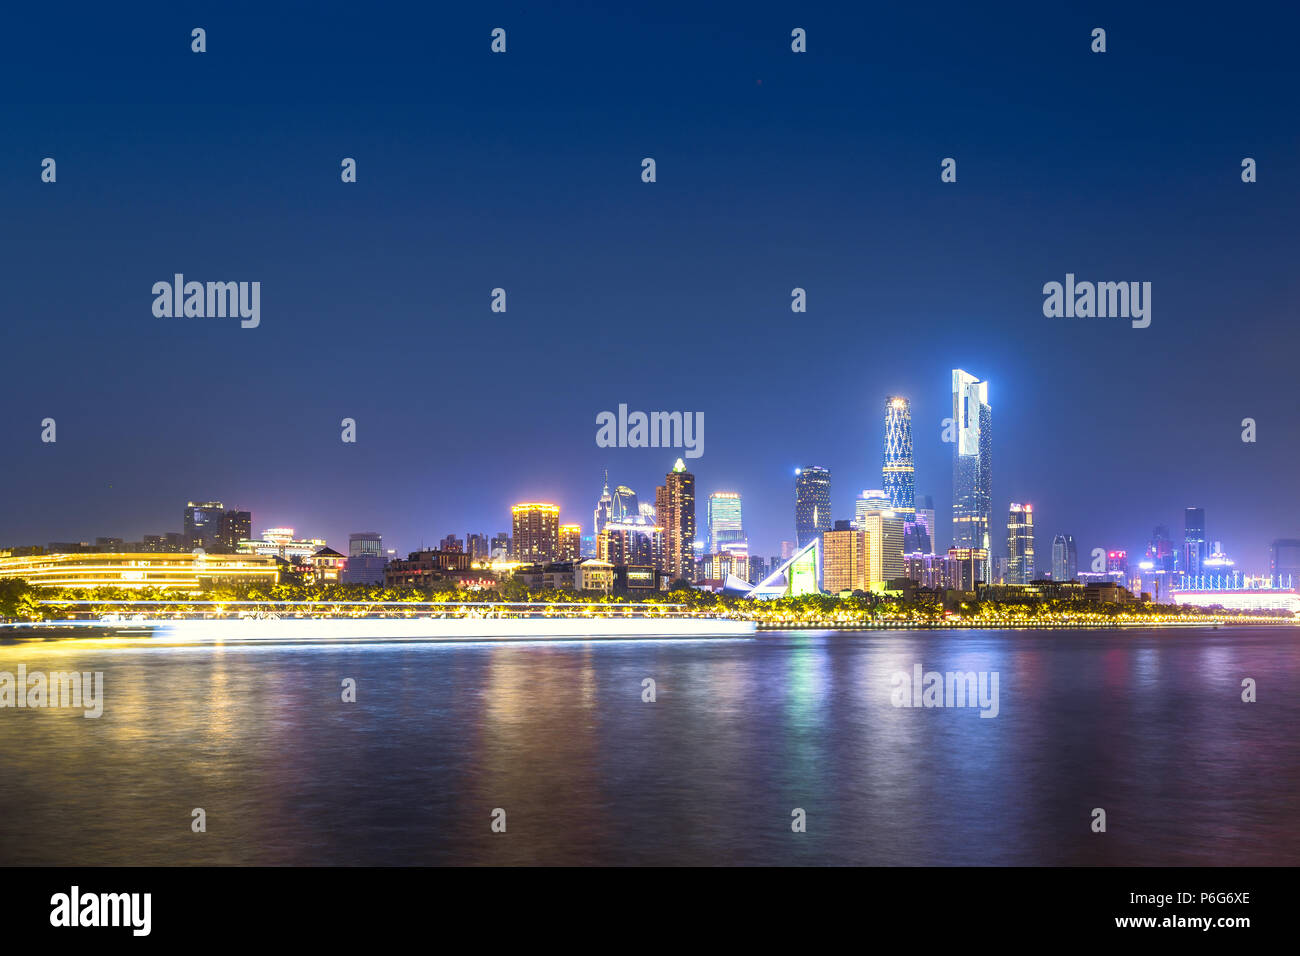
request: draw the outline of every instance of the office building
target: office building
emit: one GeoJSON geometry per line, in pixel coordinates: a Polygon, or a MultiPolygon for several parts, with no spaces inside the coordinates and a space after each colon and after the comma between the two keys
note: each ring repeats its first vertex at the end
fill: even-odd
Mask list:
{"type": "MultiPolygon", "coordinates": [[[[953,497],[953,546],[962,552],[983,551],[987,555],[991,549],[990,531],[991,511],[991,412],[988,396],[988,383],[977,379],[963,370],[957,369],[952,372],[954,447],[953,497]]],[[[983,571],[990,572],[986,561],[983,571]]]]}
{"type": "Polygon", "coordinates": [[[1183,558],[1183,571],[1189,576],[1194,578],[1206,573],[1203,566],[1208,554],[1208,545],[1206,531],[1205,512],[1203,508],[1190,507],[1185,509],[1185,524],[1183,558]]]}
{"type": "Polygon", "coordinates": [[[1275,587],[1284,588],[1300,587],[1300,539],[1276,539],[1271,542],[1269,550],[1269,574],[1275,587]]]}
{"type": "MultiPolygon", "coordinates": [[[[832,528],[831,505],[831,476],[828,470],[819,466],[806,466],[795,470],[795,511],[796,547],[800,549],[832,528]]],[[[783,542],[783,552],[787,543],[783,542]]]]}
{"type": "Polygon", "coordinates": [[[1005,576],[1007,585],[1028,585],[1035,577],[1034,531],[1032,504],[1011,503],[1007,523],[1007,544],[1008,552],[1005,576]]]}
{"type": "Polygon", "coordinates": [[[1053,540],[1052,551],[1052,580],[1059,582],[1076,580],[1078,571],[1077,558],[1077,550],[1075,542],[1071,535],[1056,535],[1053,540]]]}
{"type": "Polygon", "coordinates": [[[822,536],[823,588],[832,595],[847,591],[867,591],[869,587],[867,544],[867,531],[851,529],[825,531],[822,536]]]}
{"type": "Polygon", "coordinates": [[[735,543],[743,540],[742,501],[739,493],[723,491],[710,494],[707,503],[707,523],[709,538],[709,553],[720,553],[722,543],[735,543]]]}

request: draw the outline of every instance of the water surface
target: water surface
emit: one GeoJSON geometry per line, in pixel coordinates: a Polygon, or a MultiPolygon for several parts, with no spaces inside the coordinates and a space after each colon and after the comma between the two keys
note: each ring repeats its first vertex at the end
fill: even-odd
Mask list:
{"type": "Polygon", "coordinates": [[[106,703],[99,720],[65,710],[0,710],[0,864],[1134,864],[1300,864],[1300,659],[1295,628],[1251,628],[1053,631],[768,632],[753,640],[445,645],[122,647],[92,642],[21,641],[0,646],[0,671],[103,671],[106,703]],[[919,663],[927,670],[999,672],[999,715],[985,720],[976,709],[894,708],[890,675],[919,663]],[[1258,703],[1240,700],[1245,676],[1258,682],[1258,703]],[[357,703],[341,702],[342,679],[357,680],[357,703]],[[207,833],[191,832],[191,810],[206,810],[207,833]],[[1092,809],[1107,813],[1107,833],[1091,833],[1092,809]],[[807,812],[807,833],[790,831],[795,807],[807,812]],[[489,829],[494,808],[506,811],[506,833],[489,829]],[[644,678],[656,681],[657,701],[642,702],[644,678]]]}

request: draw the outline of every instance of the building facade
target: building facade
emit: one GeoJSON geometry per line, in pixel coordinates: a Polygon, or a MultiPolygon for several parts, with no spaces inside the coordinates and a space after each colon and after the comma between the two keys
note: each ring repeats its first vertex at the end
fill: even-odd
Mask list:
{"type": "Polygon", "coordinates": [[[901,516],[905,522],[913,522],[915,515],[915,474],[910,407],[909,400],[900,396],[889,396],[885,403],[885,430],[882,461],[882,477],[885,494],[889,501],[890,508],[901,516]]]}
{"type": "Polygon", "coordinates": [[[528,502],[516,504],[512,508],[512,560],[537,563],[557,561],[559,550],[559,506],[547,503],[528,502]]]}
{"type": "Polygon", "coordinates": [[[695,493],[695,478],[686,468],[683,460],[679,458],[665,479],[665,484],[656,488],[656,514],[659,527],[663,528],[666,572],[672,580],[693,580],[695,568],[694,544],[696,532],[695,493]]]}
{"type": "Polygon", "coordinates": [[[1028,585],[1035,577],[1034,529],[1032,504],[1011,503],[1007,523],[1007,538],[1008,556],[1006,572],[1006,583],[1014,585],[1028,585]]]}
{"type": "MultiPolygon", "coordinates": [[[[987,554],[991,549],[990,529],[991,515],[991,411],[988,398],[988,383],[977,379],[963,370],[957,369],[952,372],[954,447],[953,499],[953,545],[960,550],[982,550],[987,554]]],[[[986,562],[985,573],[989,570],[986,562]]]]}
{"type": "Polygon", "coordinates": [[[796,548],[800,549],[832,528],[831,507],[831,476],[829,470],[815,465],[795,469],[795,510],[796,548]]]}

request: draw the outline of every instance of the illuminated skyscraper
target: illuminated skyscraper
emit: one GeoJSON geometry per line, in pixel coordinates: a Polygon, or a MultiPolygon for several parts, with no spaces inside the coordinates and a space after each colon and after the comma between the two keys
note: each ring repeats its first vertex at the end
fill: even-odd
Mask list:
{"type": "Polygon", "coordinates": [[[608,483],[608,473],[606,469],[604,476],[604,482],[602,494],[594,511],[594,533],[597,537],[600,532],[612,518],[613,499],[610,493],[608,483]]]}
{"type": "Polygon", "coordinates": [[[915,514],[915,472],[909,399],[898,396],[888,396],[885,405],[885,428],[882,471],[884,490],[892,509],[907,523],[913,522],[915,514]]]}
{"type": "Polygon", "coordinates": [[[952,373],[953,399],[953,426],[955,430],[953,487],[953,535],[955,548],[981,550],[987,553],[990,549],[991,495],[991,411],[988,401],[988,382],[979,380],[959,368],[952,373]]]}
{"type": "Polygon", "coordinates": [[[863,527],[863,519],[868,515],[894,511],[885,490],[877,490],[867,489],[856,499],[853,526],[859,528],[863,527]]]}
{"type": "Polygon", "coordinates": [[[693,580],[695,567],[694,542],[696,531],[695,496],[695,477],[687,471],[683,460],[678,458],[672,471],[666,475],[665,484],[656,488],[656,515],[659,527],[663,528],[666,571],[671,579],[693,580]]]}
{"type": "Polygon", "coordinates": [[[935,525],[936,515],[932,497],[927,495],[918,501],[915,519],[906,533],[905,554],[935,554],[935,550],[937,534],[935,525]]]}
{"type": "Polygon", "coordinates": [[[1183,568],[1186,574],[1195,577],[1205,573],[1203,566],[1208,554],[1204,508],[1189,507],[1185,509],[1185,531],[1183,568]]]}
{"type": "Polygon", "coordinates": [[[636,493],[630,488],[624,485],[620,485],[615,488],[611,504],[611,521],[624,521],[630,518],[638,517],[640,513],[636,493]]]}
{"type": "Polygon", "coordinates": [[[512,506],[512,558],[517,561],[548,562],[557,560],[559,552],[559,507],[553,504],[541,503],[521,503],[512,506]]]}
{"type": "Polygon", "coordinates": [[[823,533],[823,589],[833,595],[846,591],[865,591],[869,588],[867,545],[867,532],[860,530],[832,530],[823,533]]]}
{"type": "Polygon", "coordinates": [[[904,541],[904,520],[892,512],[887,511],[868,514],[860,521],[859,530],[865,534],[866,561],[865,566],[866,579],[871,587],[878,588],[895,579],[904,577],[906,567],[903,555],[904,541]]]}
{"type": "Polygon", "coordinates": [[[566,524],[559,527],[559,544],[558,561],[578,561],[581,556],[581,527],[577,524],[566,524]]]}
{"type": "Polygon", "coordinates": [[[1007,530],[1008,559],[1006,577],[1006,583],[1016,585],[1027,585],[1035,578],[1034,535],[1032,505],[1028,504],[1011,503],[1008,517],[1007,530]]]}
{"type": "Polygon", "coordinates": [[[828,470],[819,466],[807,466],[796,470],[795,495],[796,547],[800,549],[832,527],[830,491],[831,476],[828,470]]]}
{"type": "Polygon", "coordinates": [[[734,544],[743,540],[742,508],[742,499],[738,493],[725,491],[712,493],[708,498],[707,511],[709,542],[708,552],[715,554],[720,552],[723,544],[734,544]]]}
{"type": "Polygon", "coordinates": [[[1056,535],[1053,540],[1052,551],[1052,580],[1057,581],[1068,581],[1075,580],[1077,576],[1077,551],[1074,539],[1069,535],[1056,535]]]}

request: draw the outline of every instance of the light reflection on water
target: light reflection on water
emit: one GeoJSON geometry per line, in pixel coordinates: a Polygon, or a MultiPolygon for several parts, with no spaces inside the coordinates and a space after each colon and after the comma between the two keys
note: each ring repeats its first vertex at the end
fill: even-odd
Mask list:
{"type": "Polygon", "coordinates": [[[101,670],[105,676],[105,715],[94,721],[76,711],[0,709],[0,863],[17,864],[673,864],[1294,864],[1300,861],[1300,833],[1292,819],[1300,777],[1300,656],[1294,629],[1251,628],[1217,630],[789,632],[736,641],[159,648],[31,641],[0,645],[0,671],[101,670]],[[1000,716],[981,720],[976,709],[897,709],[890,704],[891,676],[919,663],[927,670],[998,671],[1000,716]],[[1257,679],[1259,703],[1241,703],[1241,678],[1257,679]],[[1108,811],[1108,833],[1088,829],[1094,806],[1108,811]],[[791,809],[807,810],[808,833],[791,833],[791,809]],[[341,703],[341,680],[358,681],[358,703],[341,703]],[[208,833],[189,830],[194,807],[207,810],[208,833]],[[507,810],[507,833],[490,833],[491,811],[507,810]],[[645,677],[656,680],[657,702],[641,702],[645,677]]]}

